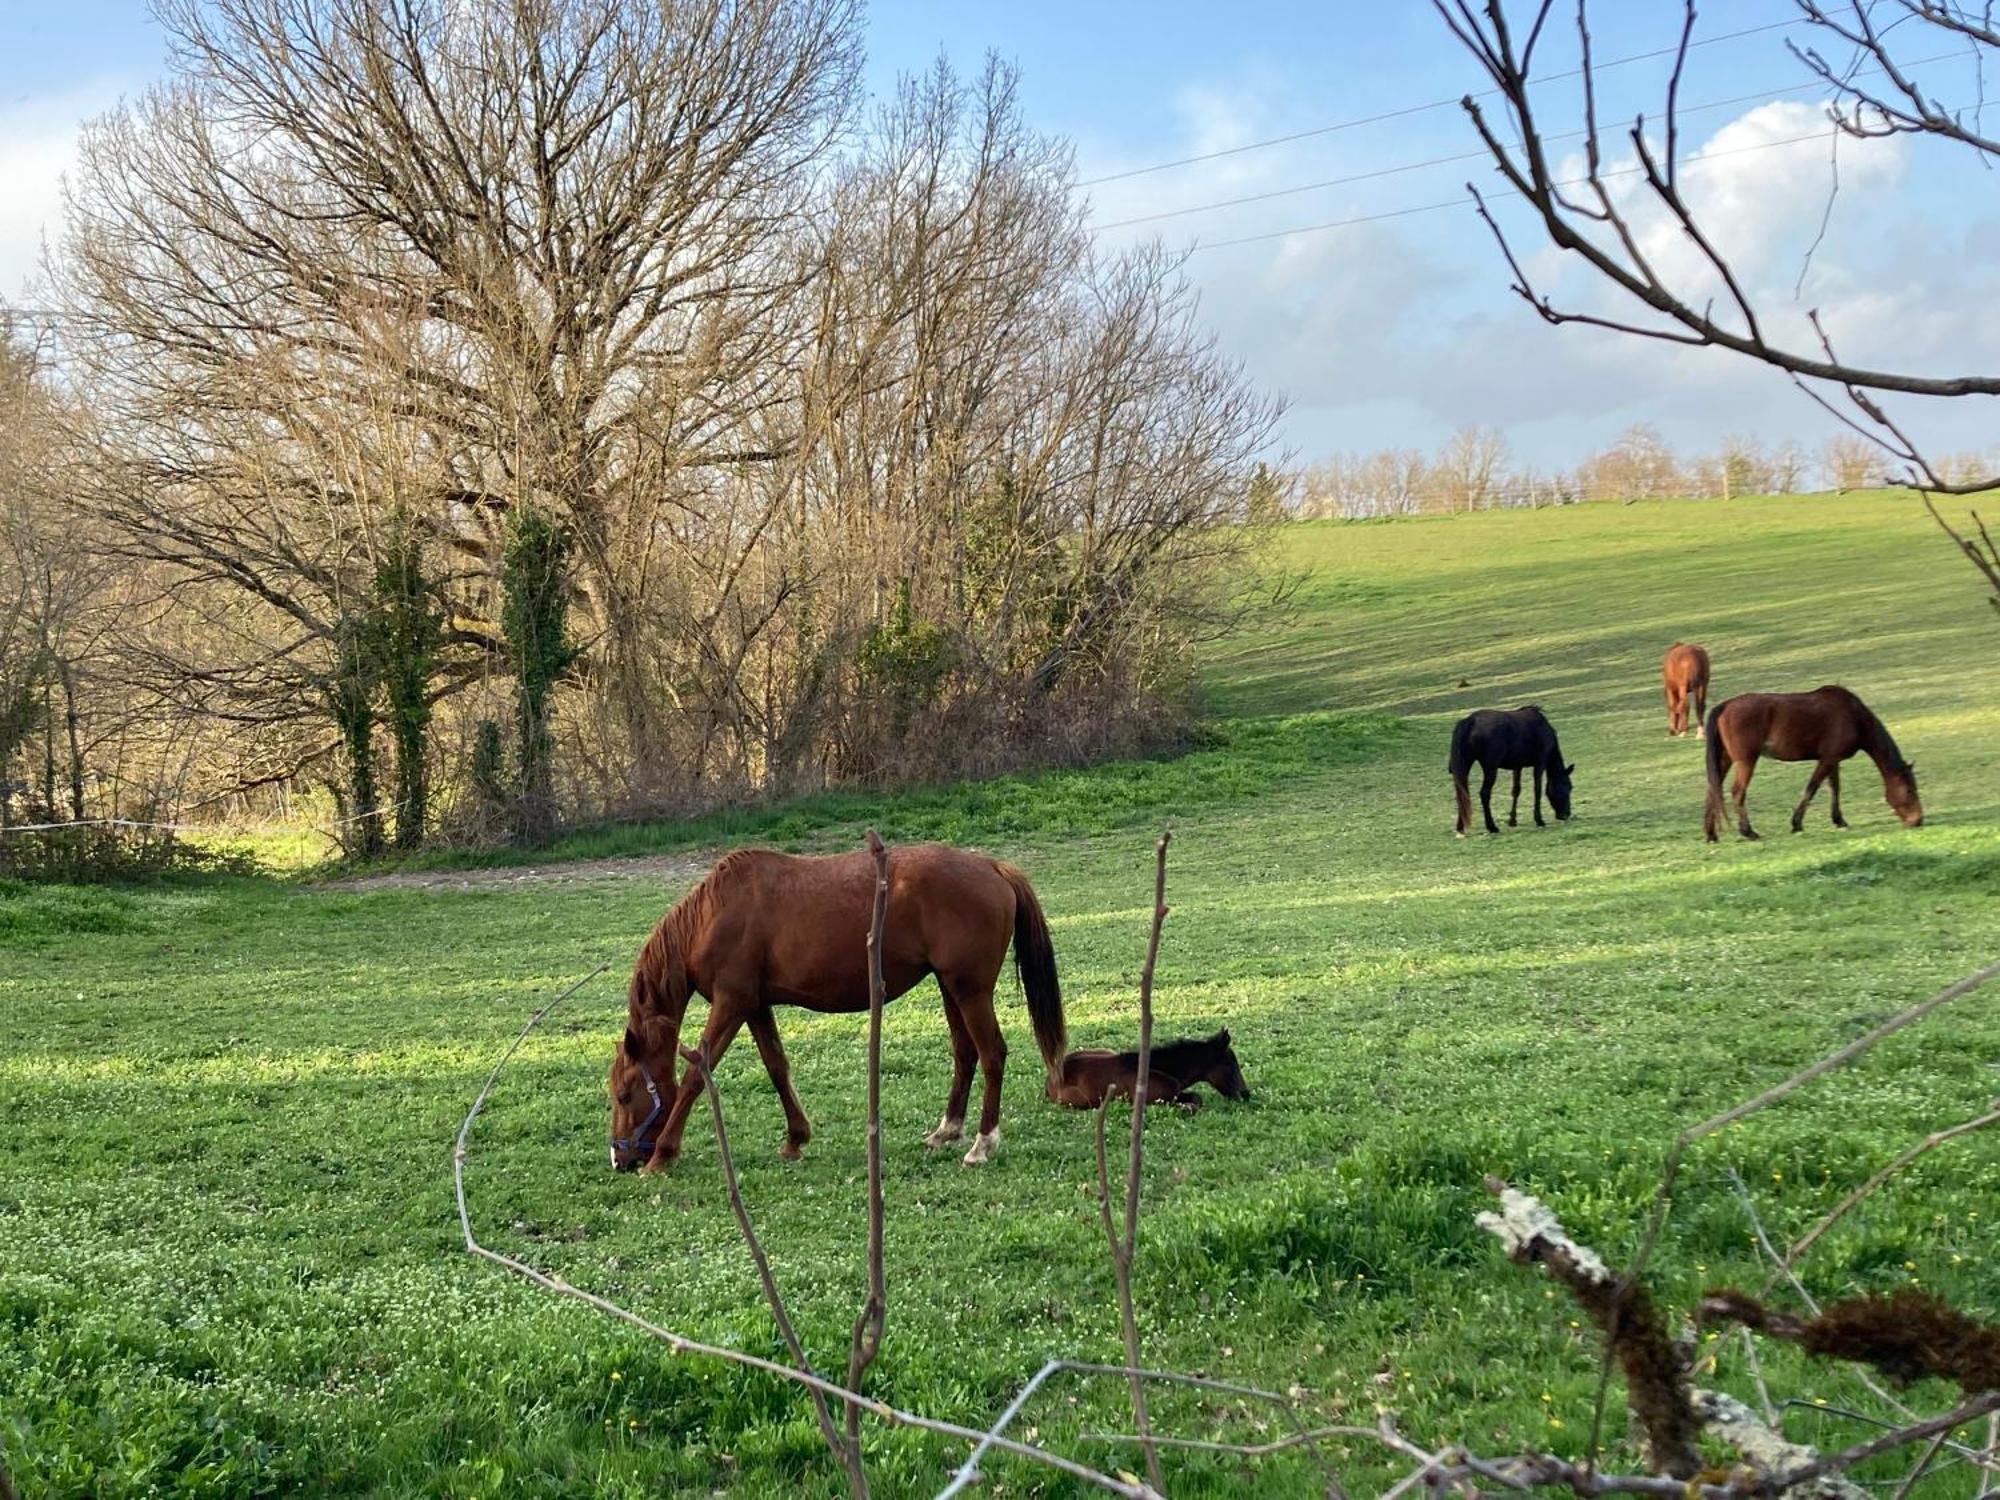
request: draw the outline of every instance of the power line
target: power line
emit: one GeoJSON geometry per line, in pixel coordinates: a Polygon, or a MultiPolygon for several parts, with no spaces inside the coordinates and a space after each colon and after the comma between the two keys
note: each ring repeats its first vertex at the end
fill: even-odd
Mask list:
{"type": "MultiPolygon", "coordinates": [[[[1466,206],[1468,199],[1456,199],[1217,241],[1199,242],[1190,247],[1190,253],[1268,241],[1296,234],[1306,234],[1466,206]]],[[[1715,151],[1684,161],[1683,170],[1693,170],[1713,160],[1803,143],[1826,141],[1841,133],[1836,129],[1715,151]]],[[[1634,166],[1603,171],[1597,174],[1598,180],[1640,175],[1644,168],[1634,166]]],[[[1552,186],[1565,188],[1586,185],[1593,179],[1587,175],[1555,182],[1552,186]]],[[[1518,199],[1524,195],[1512,190],[1486,194],[1487,201],[1518,199]]]]}
{"type": "MultiPolygon", "coordinates": [[[[1333,187],[1345,186],[1439,166],[1487,158],[1487,150],[1479,149],[1211,202],[1155,212],[1091,227],[1094,234],[1225,208],[1241,206],[1333,187]]],[[[1822,87],[1823,80],[1814,78],[1675,110],[1677,118],[1747,103],[1772,100],[1781,96],[1822,87]]],[[[1942,53],[1903,62],[1902,67],[1916,67],[1953,59],[1960,54],[1942,53]]],[[[1542,137],[1545,143],[1557,143],[1586,138],[1591,132],[1581,129],[1542,137]]],[[[1887,71],[1877,67],[1851,76],[1858,77],[1887,71]]]]}
{"type": "MultiPolygon", "coordinates": [[[[1080,181],[1077,186],[1084,188],[1209,161],[1458,105],[1465,95],[1450,97],[1196,155],[1116,172],[1080,181]]],[[[1705,38],[1689,43],[1690,50],[1804,24],[1800,19],[1788,19],[1705,38]]],[[[1593,72],[1678,54],[1678,45],[1591,64],[1593,72]]],[[[1547,75],[1544,83],[1583,75],[1583,68],[1547,75]]],[[[1499,90],[1487,90],[1471,95],[1477,98],[1493,97],[1499,90]]]]}

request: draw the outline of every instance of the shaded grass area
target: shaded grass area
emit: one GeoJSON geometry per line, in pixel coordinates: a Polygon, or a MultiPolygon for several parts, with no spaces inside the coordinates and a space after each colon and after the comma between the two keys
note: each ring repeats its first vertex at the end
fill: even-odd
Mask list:
{"type": "MultiPolygon", "coordinates": [[[[1157,820],[1177,825],[1157,1000],[1163,1037],[1230,1025],[1256,1098],[1152,1116],[1136,1289],[1151,1362],[1299,1391],[1311,1419],[1369,1421],[1382,1402],[1418,1440],[1580,1451],[1596,1369],[1589,1329],[1471,1226],[1488,1171],[1547,1195],[1579,1236],[1628,1257],[1672,1132],[1853,1037],[2000,948],[1991,628],[1918,516],[1875,501],[1600,508],[1404,525],[1299,527],[1288,540],[1310,575],[1300,616],[1216,663],[1217,740],[1177,759],[772,815],[755,837],[839,844],[873,817],[891,837],[948,836],[1027,862],[1051,916],[1076,1045],[1130,1045],[1157,820]],[[1928,825],[1900,830],[1859,766],[1846,796],[1855,829],[1703,847],[1698,745],[1665,740],[1657,656],[1676,635],[1710,644],[1720,692],[1844,680],[1864,693],[1924,769],[1928,825]],[[1453,841],[1444,736],[1457,711],[1534,697],[1579,765],[1573,823],[1453,841]]],[[[28,1495],[841,1493],[804,1402],[780,1384],[682,1360],[463,1257],[450,1204],[449,1139],[488,1066],[534,1004],[603,957],[615,965],[517,1059],[480,1124],[467,1177],[485,1238],[690,1334],[778,1356],[698,1119],[681,1169],[650,1180],[605,1170],[602,1077],[620,1023],[622,966],[671,893],[639,881],[451,892],[316,892],[251,880],[97,892],[0,887],[0,1447],[28,1495]]],[[[1013,1048],[998,1163],[975,1173],[920,1148],[949,1082],[945,1029],[928,986],[887,1012],[884,1086],[891,1318],[873,1390],[900,1405],[980,1424],[1051,1354],[1117,1359],[1118,1325],[1090,1185],[1089,1118],[1045,1105],[1018,994],[1000,1000],[1013,1048]]],[[[1733,1167],[1778,1237],[1794,1235],[1903,1145],[2000,1093],[2000,996],[1978,995],[1695,1153],[1659,1255],[1655,1291],[1677,1309],[1710,1283],[1762,1281],[1733,1167]]],[[[809,1348],[837,1367],[862,1286],[862,1019],[779,1017],[816,1137],[800,1165],[779,1162],[782,1118],[748,1046],[719,1068],[745,1188],[809,1348]]],[[[1981,1135],[1939,1150],[1828,1236],[1804,1268],[1820,1295],[1918,1283],[1992,1317],[2000,1294],[1989,1223],[2000,1210],[2000,1142],[1981,1135]]],[[[1137,1453],[1084,1438],[1129,1429],[1116,1386],[1056,1386],[1022,1417],[1041,1442],[1131,1468],[1137,1453]]],[[[1316,1495],[1325,1482],[1299,1454],[1258,1465],[1171,1454],[1175,1495],[1316,1495]]],[[[871,1429],[878,1493],[931,1494],[960,1453],[935,1439],[871,1429]]],[[[1161,1424],[1194,1436],[1275,1437],[1268,1413],[1162,1393],[1161,1424]]],[[[1772,1351],[1773,1389],[1862,1406],[1853,1378],[1772,1351]]],[[[1790,1417],[1794,1437],[1839,1444],[1864,1429],[1813,1408],[1790,1417]]],[[[995,1492],[1074,1495],[1075,1486],[999,1461],[995,1492]]],[[[1774,825],[1803,773],[1769,767],[1752,793],[1774,825]]],[[[1361,1450],[1342,1469],[1358,1493],[1389,1472],[1361,1450]]],[[[1969,1474],[1945,1470],[1932,1494],[1968,1493],[1969,1474]]],[[[1749,1393],[1727,1349],[1716,1381],[1749,1393]]]]}

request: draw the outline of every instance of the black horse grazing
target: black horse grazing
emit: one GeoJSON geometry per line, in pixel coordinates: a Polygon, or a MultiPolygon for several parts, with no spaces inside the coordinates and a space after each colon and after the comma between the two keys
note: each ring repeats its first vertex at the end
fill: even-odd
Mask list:
{"type": "Polygon", "coordinates": [[[1513,771],[1512,800],[1508,821],[1510,826],[1517,822],[1522,769],[1532,769],[1534,788],[1534,820],[1537,826],[1546,826],[1541,810],[1545,775],[1548,801],[1558,820],[1570,817],[1573,765],[1564,764],[1555,731],[1538,706],[1530,705],[1514,710],[1479,710],[1460,720],[1454,730],[1448,768],[1454,781],[1457,804],[1456,834],[1465,837],[1472,819],[1468,777],[1475,761],[1484,770],[1480,796],[1487,831],[1498,833],[1491,809],[1491,792],[1499,770],[1513,771]]]}

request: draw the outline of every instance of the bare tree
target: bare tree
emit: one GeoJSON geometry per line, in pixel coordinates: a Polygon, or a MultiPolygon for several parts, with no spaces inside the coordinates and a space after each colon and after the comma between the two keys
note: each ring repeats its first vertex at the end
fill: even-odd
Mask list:
{"type": "Polygon", "coordinates": [[[461,8],[374,0],[172,0],[177,81],[92,127],[73,189],[60,273],[94,413],[82,502],[121,562],[159,569],[177,587],[177,620],[134,636],[149,688],[178,715],[234,725],[233,757],[322,770],[369,838],[389,816],[374,765],[384,723],[396,753],[398,828],[422,826],[426,744],[480,745],[490,787],[503,680],[514,682],[512,791],[530,832],[556,816],[791,791],[850,777],[989,770],[1027,755],[1071,757],[1144,733],[1184,706],[1197,642],[1233,619],[1253,550],[1242,489],[1278,415],[1199,327],[1180,264],[1155,248],[1104,258],[1085,234],[1067,145],[1026,128],[1010,69],[909,79],[857,130],[852,0],[756,0],[660,9],[628,0],[480,0],[461,8]],[[362,643],[430,640],[385,665],[362,643]],[[422,608],[396,614],[390,584],[414,587],[422,608]]]}
{"type": "MultiPolygon", "coordinates": [[[[613,626],[633,610],[633,562],[650,544],[623,525],[635,454],[737,466],[771,461],[770,443],[743,443],[744,423],[772,401],[766,313],[797,277],[772,228],[800,215],[847,110],[857,61],[849,0],[777,0],[671,8],[561,0],[493,0],[469,7],[318,0],[176,0],[164,7],[178,77],[87,133],[60,267],[87,377],[105,399],[98,509],[134,556],[165,562],[241,600],[217,606],[276,616],[255,632],[261,649],[220,675],[277,696],[300,674],[338,677],[346,627],[327,599],[352,593],[353,543],[396,484],[330,464],[318,434],[392,430],[428,472],[421,495],[396,497],[432,535],[449,539],[463,513],[545,507],[576,539],[578,587],[613,626]]],[[[602,670],[617,676],[631,631],[606,629],[602,670]]]]}
{"type": "Polygon", "coordinates": [[[1773,490],[1781,494],[1795,494],[1800,492],[1809,468],[1809,460],[1802,446],[1795,439],[1786,439],[1773,451],[1771,465],[1773,490]]]}
{"type": "MultiPolygon", "coordinates": [[[[1550,324],[1583,323],[1682,346],[1720,348],[1781,370],[1812,398],[1882,450],[1904,484],[1934,494],[1973,494],[2000,488],[2000,471],[1948,478],[1914,443],[1886,403],[1905,398],[1952,400],[2000,395],[2000,374],[1931,375],[1842,359],[1816,308],[1802,320],[1786,320],[1755,295],[1684,192],[1680,94],[1696,26],[1695,0],[1685,0],[1680,38],[1660,110],[1651,129],[1642,114],[1625,134],[1641,189],[1632,200],[1614,190],[1600,134],[1587,0],[1577,0],[1573,22],[1580,65],[1585,169],[1581,178],[1564,178],[1552,156],[1535,56],[1549,41],[1556,0],[1536,0],[1511,19],[1506,0],[1432,0],[1445,24],[1492,84],[1497,107],[1468,94],[1463,106],[1507,187],[1525,201],[1547,240],[1615,290],[1629,312],[1598,312],[1562,307],[1538,287],[1477,188],[1470,188],[1514,275],[1514,289],[1550,324]],[[1694,266],[1684,273],[1646,249],[1646,220],[1664,222],[1693,250],[1694,266]]],[[[1992,166],[2000,141],[1984,131],[1981,112],[1944,104],[1914,70],[1919,49],[1938,48],[1969,59],[1978,75],[2000,55],[2000,34],[1987,7],[1942,0],[1793,1],[1807,39],[1787,44],[1806,72],[1832,92],[1828,139],[1902,135],[1956,146],[1981,165],[1992,166]]]]}
{"type": "Polygon", "coordinates": [[[1508,446],[1504,435],[1496,428],[1469,425],[1458,428],[1439,451],[1428,473],[1441,507],[1449,512],[1468,511],[1489,507],[1496,502],[1501,486],[1502,472],[1508,460],[1508,446]]]}
{"type": "Polygon", "coordinates": [[[1628,427],[1610,447],[1586,460],[1579,468],[1579,479],[1586,493],[1594,499],[1645,500],[1665,498],[1685,491],[1686,485],[1677,460],[1656,429],[1644,422],[1628,427]]]}
{"type": "Polygon", "coordinates": [[[1866,488],[1881,481],[1884,469],[1883,457],[1879,448],[1854,433],[1837,433],[1826,440],[1819,450],[1819,464],[1829,487],[1843,491],[1866,488]]]}

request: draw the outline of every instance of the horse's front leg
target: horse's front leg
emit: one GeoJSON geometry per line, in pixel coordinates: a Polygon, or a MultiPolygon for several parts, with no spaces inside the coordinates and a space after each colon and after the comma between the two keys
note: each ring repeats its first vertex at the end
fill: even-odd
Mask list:
{"type": "Polygon", "coordinates": [[[1832,823],[1835,827],[1843,829],[1848,827],[1841,810],[1840,797],[1840,778],[1839,765],[1836,761],[1829,769],[1828,782],[1831,800],[1830,810],[1832,823]]]}
{"type": "Polygon", "coordinates": [[[1488,832],[1497,834],[1499,829],[1493,817],[1491,806],[1491,795],[1498,773],[1498,766],[1485,766],[1483,770],[1480,798],[1485,825],[1488,832]]]}
{"type": "MultiPolygon", "coordinates": [[[[695,1062],[688,1062],[672,1106],[644,1171],[656,1172],[672,1165],[677,1160],[687,1119],[704,1088],[701,1069],[695,1062]]],[[[712,999],[708,1018],[699,1044],[711,1072],[718,1064],[746,1018],[747,1007],[740,1008],[719,997],[712,999]]]]}
{"type": "Polygon", "coordinates": [[[977,1052],[958,1003],[940,980],[940,987],[944,992],[944,1011],[949,1031],[953,1058],[953,1077],[944,1113],[937,1126],[924,1140],[925,1148],[934,1150],[961,1138],[977,1052]]]}
{"type": "Polygon", "coordinates": [[[1791,820],[1791,828],[1795,834],[1801,832],[1805,813],[1809,804],[1824,780],[1826,780],[1832,768],[1831,764],[1823,761],[1816,766],[1810,777],[1800,800],[1794,809],[1791,820]]]}
{"type": "MultiPolygon", "coordinates": [[[[1517,826],[1518,803],[1522,784],[1521,771],[1518,767],[1512,770],[1511,800],[1509,816],[1507,822],[1510,827],[1517,826]]],[[[1539,769],[1536,773],[1537,788],[1539,786],[1539,769]]]]}
{"type": "Polygon", "coordinates": [[[1542,810],[1544,795],[1544,768],[1538,764],[1533,769],[1533,802],[1534,822],[1537,827],[1545,827],[1546,825],[1542,810]]]}
{"type": "Polygon", "coordinates": [[[786,1142],[780,1153],[787,1160],[797,1159],[812,1136],[811,1126],[792,1085],[788,1061],[777,1030],[773,1011],[767,1004],[753,1015],[747,1023],[785,1114],[787,1129],[786,1142]]]}
{"type": "Polygon", "coordinates": [[[1697,739],[1705,739],[1705,728],[1707,685],[1705,679],[1696,686],[1694,693],[1694,731],[1697,739]]]}

